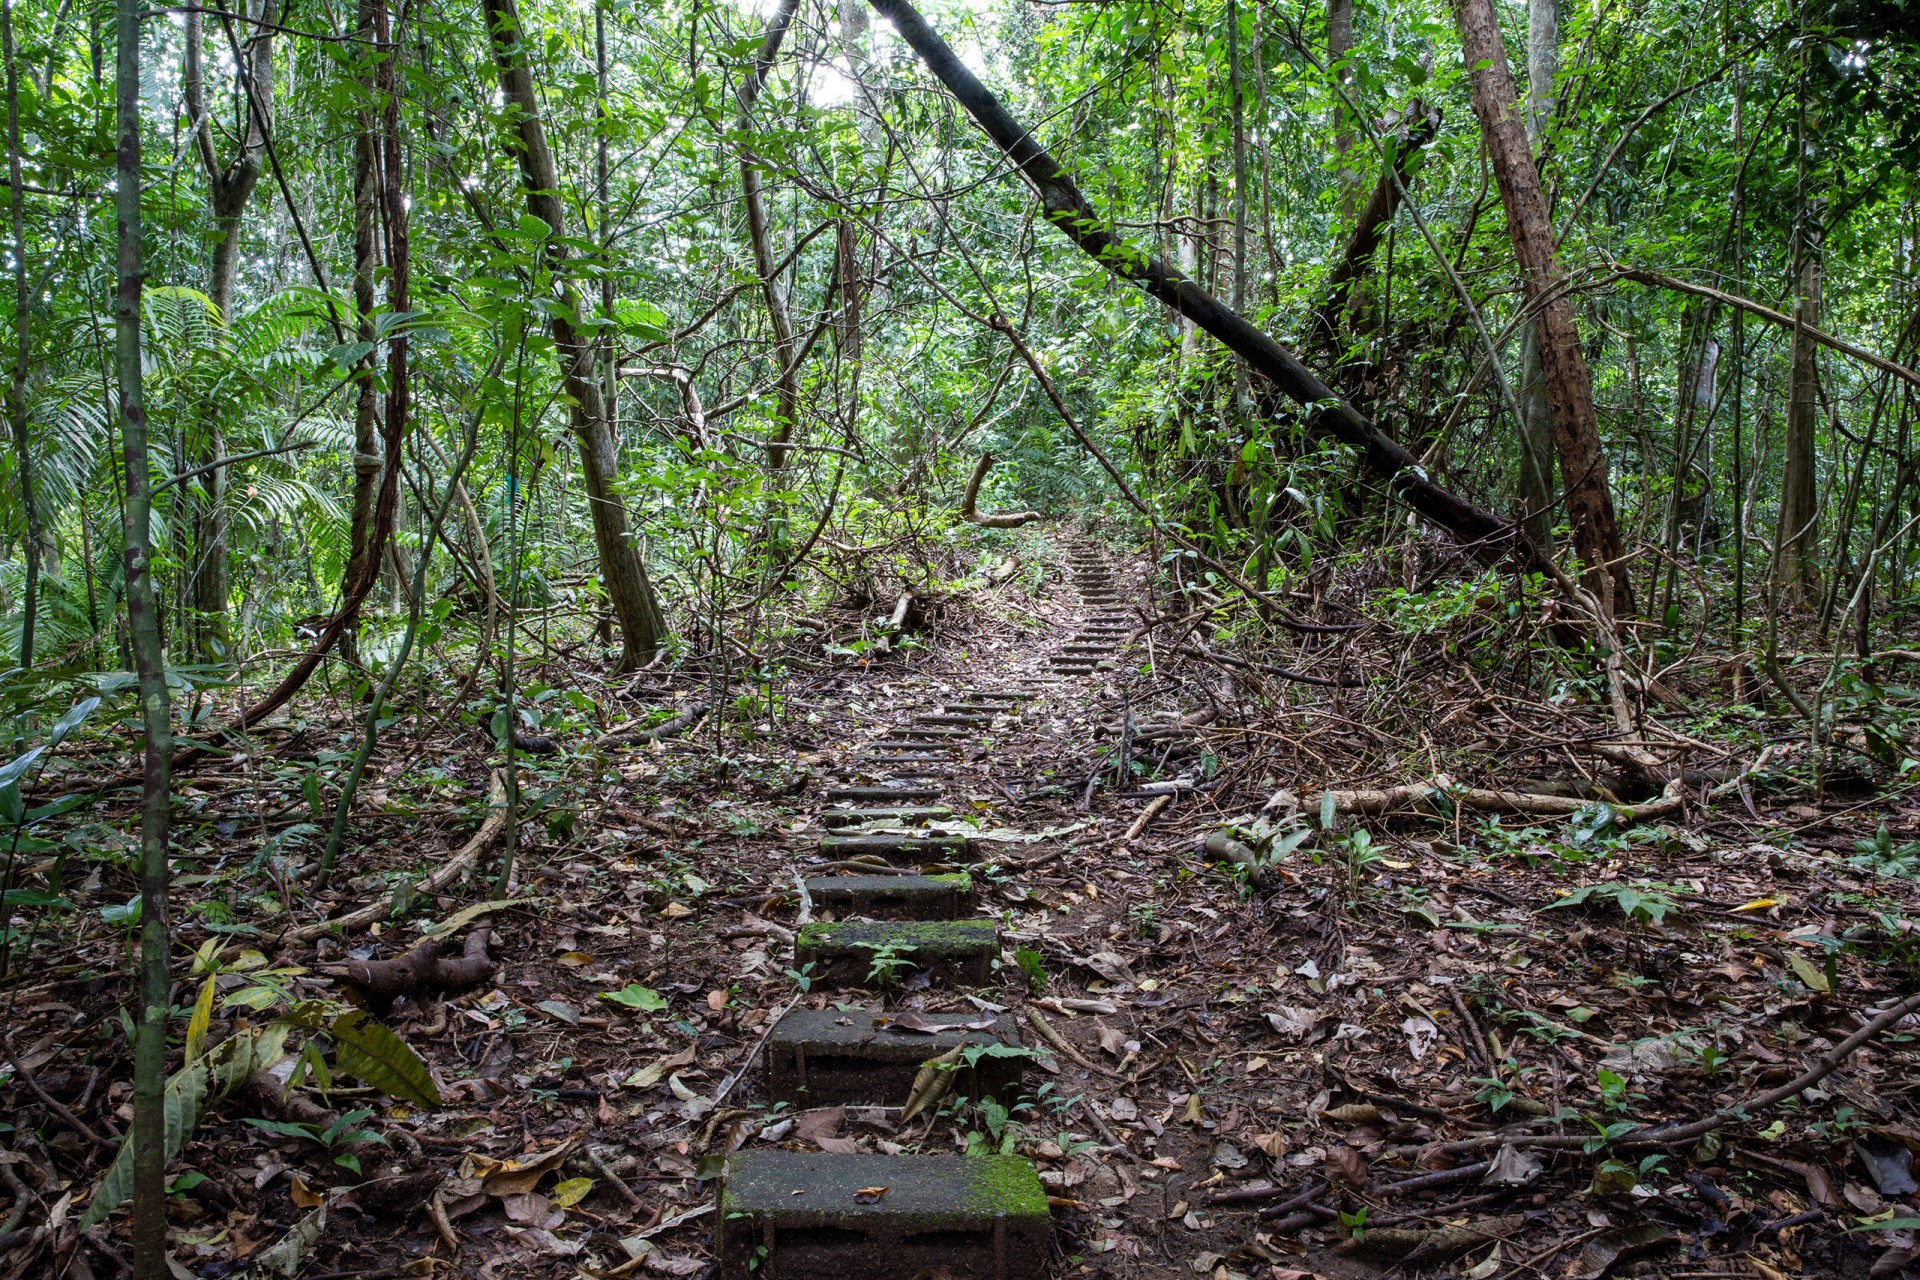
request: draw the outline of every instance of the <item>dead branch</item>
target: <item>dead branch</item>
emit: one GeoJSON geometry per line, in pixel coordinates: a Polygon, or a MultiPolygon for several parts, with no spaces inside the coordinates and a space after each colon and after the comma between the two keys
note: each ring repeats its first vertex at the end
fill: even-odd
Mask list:
{"type": "Polygon", "coordinates": [[[604,750],[617,746],[649,744],[679,735],[698,722],[707,712],[709,704],[697,700],[668,720],[650,728],[641,728],[645,717],[636,718],[625,722],[601,737],[595,744],[595,749],[604,750]]]}
{"type": "Polygon", "coordinates": [[[984,528],[1015,528],[1044,518],[1040,512],[1031,510],[1019,512],[983,513],[977,510],[978,493],[982,483],[996,460],[990,451],[983,451],[965,488],[959,513],[963,519],[984,528]]]}
{"type": "Polygon", "coordinates": [[[363,928],[388,917],[395,897],[413,898],[439,893],[462,878],[491,846],[505,828],[507,817],[505,773],[497,768],[491,773],[488,796],[488,816],[466,845],[431,873],[414,884],[409,894],[386,896],[365,907],[342,916],[293,929],[283,936],[287,942],[308,943],[330,934],[363,928]]]}

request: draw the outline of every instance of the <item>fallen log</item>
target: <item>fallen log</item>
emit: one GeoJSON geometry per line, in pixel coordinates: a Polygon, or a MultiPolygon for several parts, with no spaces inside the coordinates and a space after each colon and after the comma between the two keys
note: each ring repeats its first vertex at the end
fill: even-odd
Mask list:
{"type": "Polygon", "coordinates": [[[1330,390],[1294,354],[1159,257],[1122,240],[1109,221],[1094,210],[1071,177],[961,61],[908,0],[870,0],[917,55],[1037,190],[1045,219],[1109,271],[1132,283],[1208,332],[1302,408],[1308,424],[1353,446],[1402,502],[1489,561],[1512,549],[1529,568],[1542,568],[1547,557],[1512,522],[1482,510],[1431,481],[1418,459],[1357,409],[1330,390]]]}

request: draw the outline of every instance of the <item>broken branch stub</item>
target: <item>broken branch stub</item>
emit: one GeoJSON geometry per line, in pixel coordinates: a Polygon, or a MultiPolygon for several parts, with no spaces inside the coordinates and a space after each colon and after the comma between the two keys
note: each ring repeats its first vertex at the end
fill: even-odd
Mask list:
{"type": "Polygon", "coordinates": [[[984,513],[977,510],[978,493],[982,483],[996,461],[991,451],[982,453],[966,485],[959,513],[963,519],[984,528],[1016,528],[1043,518],[1042,513],[1035,511],[984,513]]]}

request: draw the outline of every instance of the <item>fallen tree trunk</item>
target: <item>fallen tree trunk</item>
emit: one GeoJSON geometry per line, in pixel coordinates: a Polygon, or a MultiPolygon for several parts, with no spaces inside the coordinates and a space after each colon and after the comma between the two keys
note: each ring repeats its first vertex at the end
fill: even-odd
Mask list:
{"type": "Polygon", "coordinates": [[[982,483],[996,461],[993,453],[983,451],[965,488],[959,513],[963,519],[985,528],[1014,528],[1042,519],[1042,513],[1035,511],[992,513],[982,513],[977,510],[978,493],[982,483]]]}
{"type": "Polygon", "coordinates": [[[1088,202],[1070,177],[961,62],[908,0],[870,0],[989,137],[1010,158],[1039,193],[1045,218],[1109,271],[1142,287],[1146,292],[1208,332],[1303,408],[1308,424],[1354,446],[1400,500],[1488,560],[1508,549],[1517,551],[1528,568],[1540,568],[1540,551],[1511,524],[1429,481],[1415,456],[1321,382],[1295,355],[1157,256],[1124,242],[1088,202]]]}

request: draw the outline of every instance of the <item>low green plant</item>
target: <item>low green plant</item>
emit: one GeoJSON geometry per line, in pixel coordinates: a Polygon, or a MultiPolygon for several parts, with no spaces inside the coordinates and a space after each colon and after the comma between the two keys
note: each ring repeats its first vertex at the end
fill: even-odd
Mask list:
{"type": "Polygon", "coordinates": [[[1030,994],[1037,996],[1043,993],[1048,985],[1049,977],[1041,953],[1031,948],[1021,946],[1015,950],[1015,961],[1027,983],[1030,994]]]}
{"type": "Polygon", "coordinates": [[[1581,907],[1596,902],[1611,902],[1628,920],[1661,926],[1667,916],[1681,913],[1680,905],[1670,896],[1671,887],[1650,882],[1602,882],[1575,889],[1541,910],[1581,907]]]}
{"type": "Polygon", "coordinates": [[[866,980],[875,986],[884,989],[900,985],[906,971],[917,967],[906,955],[916,949],[914,945],[894,942],[882,943],[862,943],[854,944],[870,951],[871,955],[866,980]]]}
{"type": "Polygon", "coordinates": [[[388,1144],[385,1134],[358,1126],[375,1112],[372,1108],[360,1108],[343,1114],[326,1126],[315,1124],[279,1121],[249,1117],[243,1119],[245,1123],[270,1133],[315,1142],[329,1153],[334,1163],[356,1174],[363,1173],[358,1157],[346,1148],[369,1143],[388,1144]]]}
{"type": "Polygon", "coordinates": [[[1850,866],[1879,876],[1920,879],[1920,841],[1907,841],[1896,845],[1886,824],[1881,824],[1871,839],[1857,840],[1854,845],[1857,854],[1847,860],[1850,866]]]}

